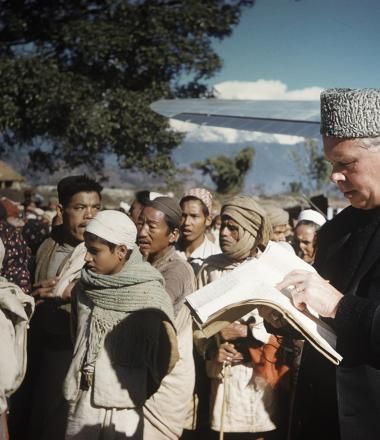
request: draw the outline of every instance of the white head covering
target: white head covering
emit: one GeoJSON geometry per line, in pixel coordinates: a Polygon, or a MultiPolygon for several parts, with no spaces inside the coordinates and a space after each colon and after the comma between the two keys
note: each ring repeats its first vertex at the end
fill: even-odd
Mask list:
{"type": "Polygon", "coordinates": [[[120,205],[119,203],[120,208],[122,208],[125,212],[129,212],[130,208],[131,207],[129,203],[121,201],[120,200],[120,205]]]}
{"type": "Polygon", "coordinates": [[[320,226],[322,226],[326,221],[325,217],[317,211],[312,209],[307,209],[302,211],[301,211],[298,218],[297,223],[303,220],[311,221],[315,223],[320,226]]]}
{"type": "Polygon", "coordinates": [[[162,194],[157,192],[152,192],[152,190],[149,194],[149,200],[152,201],[159,197],[164,197],[165,195],[166,194],[162,194]]]}
{"type": "Polygon", "coordinates": [[[96,214],[96,216],[90,221],[86,227],[86,231],[94,234],[114,244],[118,245],[125,244],[131,251],[136,245],[137,228],[131,219],[123,212],[115,210],[105,210],[96,214]]]}

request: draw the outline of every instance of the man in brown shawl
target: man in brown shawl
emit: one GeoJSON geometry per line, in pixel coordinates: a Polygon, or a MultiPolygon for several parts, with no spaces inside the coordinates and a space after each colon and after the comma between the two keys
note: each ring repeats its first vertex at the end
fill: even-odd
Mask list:
{"type": "MultiPolygon", "coordinates": [[[[283,420],[286,416],[280,404],[280,393],[279,388],[289,369],[281,355],[281,340],[267,332],[263,320],[256,308],[245,316],[224,328],[220,333],[208,341],[200,340],[196,342],[205,355],[207,372],[211,380],[210,413],[211,429],[218,432],[223,431],[226,439],[231,434],[241,438],[270,439],[283,438],[283,420]],[[265,361],[270,355],[270,363],[265,361]]],[[[223,253],[208,258],[199,273],[198,282],[201,287],[221,277],[249,259],[259,256],[269,241],[271,230],[270,223],[264,210],[252,198],[245,196],[236,196],[223,205],[221,213],[220,245],[223,253]]]]}
{"type": "Polygon", "coordinates": [[[152,201],[147,202],[140,215],[137,224],[138,235],[137,240],[141,251],[149,262],[161,273],[165,281],[165,288],[171,299],[174,308],[178,342],[179,359],[173,370],[163,379],[157,392],[146,401],[144,407],[144,440],[177,440],[182,433],[193,393],[195,376],[193,354],[192,322],[189,310],[183,303],[186,296],[195,290],[195,278],[192,267],[176,253],[174,246],[179,234],[179,228],[181,224],[182,212],[178,203],[173,197],[157,197],[152,201]],[[176,406],[173,412],[173,402],[176,406]]]}

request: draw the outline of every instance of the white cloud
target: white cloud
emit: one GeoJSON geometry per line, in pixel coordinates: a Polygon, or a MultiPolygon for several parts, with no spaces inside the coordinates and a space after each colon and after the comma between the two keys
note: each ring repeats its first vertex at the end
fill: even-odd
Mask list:
{"type": "Polygon", "coordinates": [[[254,82],[234,81],[226,81],[215,85],[214,88],[216,95],[219,99],[246,99],[267,100],[271,99],[280,100],[319,100],[320,94],[323,88],[317,87],[313,87],[296,90],[289,90],[286,84],[278,80],[268,80],[260,79],[254,82]]]}
{"type": "Polygon", "coordinates": [[[248,142],[275,143],[291,145],[304,141],[303,137],[274,134],[270,134],[255,132],[237,130],[226,128],[221,128],[205,126],[201,126],[185,122],[174,120],[170,120],[171,126],[175,130],[186,133],[186,141],[195,142],[207,142],[232,143],[248,142]]]}
{"type": "MultiPolygon", "coordinates": [[[[296,90],[288,90],[287,85],[278,80],[267,80],[261,79],[253,82],[233,81],[228,81],[217,84],[214,87],[217,98],[222,99],[245,99],[308,100],[319,100],[320,93],[323,88],[317,87],[313,87],[296,90]]],[[[188,133],[185,140],[193,142],[210,142],[233,143],[248,142],[275,143],[291,145],[304,141],[303,137],[274,134],[269,134],[256,132],[242,131],[232,129],[201,126],[185,122],[170,120],[172,128],[179,131],[188,133]]]]}

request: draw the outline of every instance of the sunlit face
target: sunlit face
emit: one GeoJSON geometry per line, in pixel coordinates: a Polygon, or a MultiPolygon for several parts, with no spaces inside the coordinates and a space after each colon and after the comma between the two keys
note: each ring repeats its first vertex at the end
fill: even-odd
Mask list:
{"type": "Polygon", "coordinates": [[[343,139],[324,136],[324,148],[326,159],[331,163],[332,167],[331,180],[337,185],[339,189],[349,201],[353,207],[363,209],[371,209],[380,206],[380,151],[372,151],[362,144],[360,139],[343,139]]]}
{"type": "Polygon", "coordinates": [[[306,263],[313,263],[315,254],[316,232],[315,228],[312,226],[301,224],[295,228],[294,236],[296,249],[298,250],[299,257],[303,259],[306,263]]]}
{"type": "Polygon", "coordinates": [[[211,223],[211,216],[205,216],[203,209],[202,202],[198,200],[188,200],[181,203],[182,215],[181,234],[186,241],[187,242],[191,243],[196,241],[203,242],[204,237],[206,229],[211,223]]]}
{"type": "Polygon", "coordinates": [[[93,272],[104,275],[110,275],[119,273],[126,261],[127,249],[126,245],[117,245],[112,251],[108,245],[97,239],[89,239],[87,235],[85,237],[85,243],[87,251],[85,258],[86,267],[93,272]]]}
{"type": "Polygon", "coordinates": [[[153,260],[166,251],[168,247],[176,241],[179,233],[178,229],[176,229],[172,232],[169,231],[169,228],[166,222],[164,213],[152,207],[145,207],[140,214],[137,224],[138,235],[137,236],[137,240],[140,250],[143,255],[148,256],[148,260],[153,260]]]}
{"type": "Polygon", "coordinates": [[[221,223],[219,239],[222,252],[228,252],[239,240],[239,227],[238,223],[228,216],[223,214],[221,217],[221,223]]]}
{"type": "Polygon", "coordinates": [[[97,192],[81,192],[74,194],[69,203],[63,207],[60,203],[57,207],[59,215],[62,219],[63,225],[68,241],[75,245],[83,241],[85,228],[91,219],[98,213],[101,208],[101,200],[97,192]]]}
{"type": "Polygon", "coordinates": [[[271,239],[273,241],[279,242],[282,241],[286,241],[286,235],[288,232],[288,225],[277,225],[272,228],[272,232],[271,239]]]}

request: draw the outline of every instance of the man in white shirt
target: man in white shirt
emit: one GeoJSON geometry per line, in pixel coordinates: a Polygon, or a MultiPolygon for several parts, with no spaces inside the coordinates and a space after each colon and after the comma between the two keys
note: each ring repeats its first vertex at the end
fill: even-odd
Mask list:
{"type": "Polygon", "coordinates": [[[196,276],[206,257],[221,253],[220,246],[208,239],[206,235],[206,229],[211,225],[212,200],[212,196],[210,192],[203,188],[191,188],[183,196],[180,202],[182,213],[181,235],[177,245],[177,252],[191,264],[196,276]]]}

